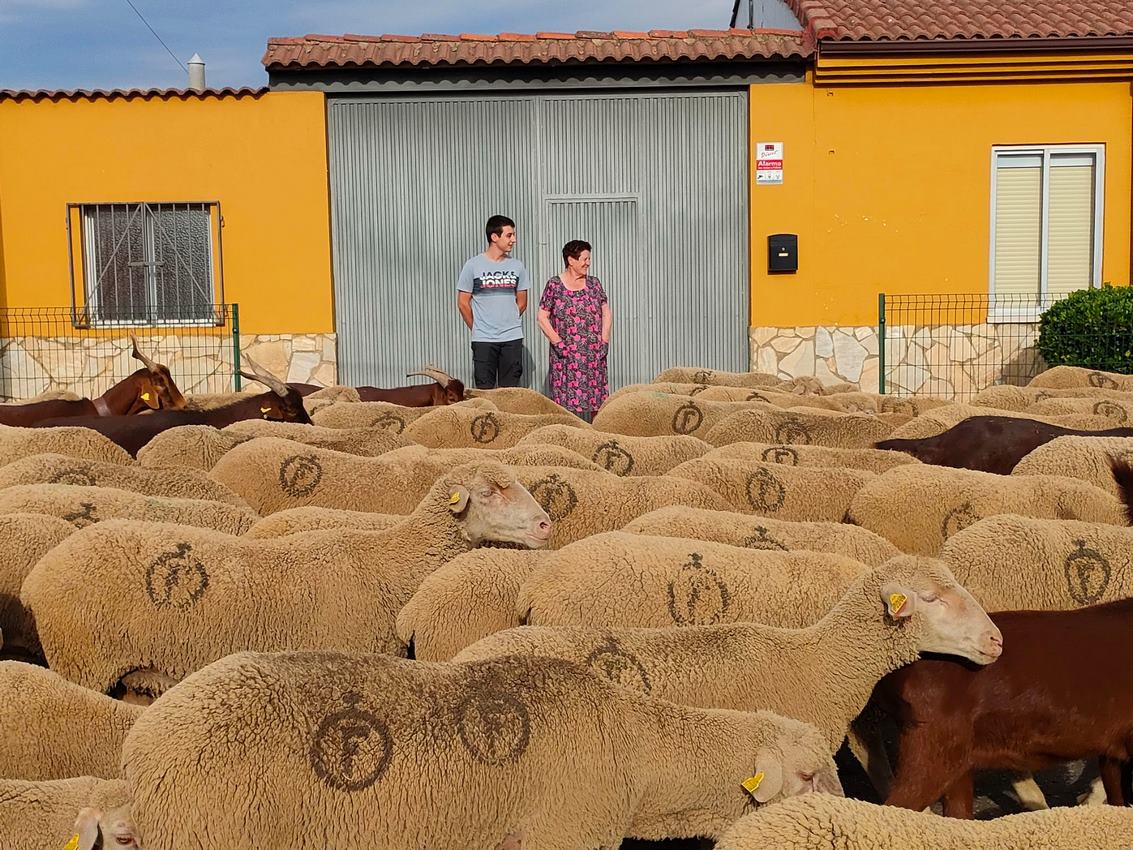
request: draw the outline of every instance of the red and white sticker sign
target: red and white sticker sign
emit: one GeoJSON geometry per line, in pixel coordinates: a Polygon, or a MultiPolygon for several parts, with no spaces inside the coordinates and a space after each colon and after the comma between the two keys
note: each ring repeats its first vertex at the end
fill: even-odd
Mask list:
{"type": "Polygon", "coordinates": [[[756,172],[755,179],[757,184],[783,184],[783,142],[758,142],[756,148],[756,172]]]}

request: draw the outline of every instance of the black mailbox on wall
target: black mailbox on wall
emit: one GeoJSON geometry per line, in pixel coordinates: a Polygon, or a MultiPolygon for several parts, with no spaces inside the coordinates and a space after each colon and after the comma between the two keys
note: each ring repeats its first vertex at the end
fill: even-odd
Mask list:
{"type": "Polygon", "coordinates": [[[798,239],[797,234],[774,234],[768,236],[768,272],[791,273],[798,271],[798,239]]]}

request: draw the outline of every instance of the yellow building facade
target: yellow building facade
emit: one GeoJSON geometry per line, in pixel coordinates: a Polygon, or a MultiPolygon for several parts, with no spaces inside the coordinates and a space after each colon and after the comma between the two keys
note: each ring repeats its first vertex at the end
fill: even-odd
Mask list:
{"type": "Polygon", "coordinates": [[[1098,254],[1090,283],[1130,281],[1133,98],[1128,57],[1098,55],[1070,60],[1037,56],[921,59],[884,57],[824,58],[821,54],[805,85],[764,85],[751,87],[751,138],[753,174],[758,143],[783,143],[783,183],[752,185],[751,368],[789,376],[814,375],[828,382],[847,380],[876,390],[883,357],[888,358],[888,391],[968,392],[995,377],[988,371],[1028,350],[1037,326],[1003,310],[989,317],[988,300],[998,276],[1001,291],[1025,292],[1027,276],[1038,273],[1028,258],[1056,252],[1036,243],[1006,245],[1009,225],[1031,240],[1042,222],[1020,219],[1043,209],[1006,193],[1005,164],[996,154],[1093,151],[1096,211],[1078,210],[1072,198],[1049,215],[1050,235],[1070,224],[1093,227],[1075,238],[1082,254],[1090,237],[1098,254]],[[938,325],[936,330],[917,329],[915,341],[891,325],[886,352],[879,337],[879,294],[949,295],[916,321],[938,325]],[[786,232],[799,235],[798,273],[767,272],[767,235],[786,232]]]}
{"type": "MultiPolygon", "coordinates": [[[[146,300],[142,275],[112,290],[111,273],[123,275],[155,259],[142,242],[158,244],[158,264],[171,271],[161,289],[132,318],[156,309],[150,327],[136,332],[178,375],[178,365],[192,355],[226,360],[213,369],[221,379],[232,378],[230,348],[184,345],[177,300],[193,299],[197,315],[209,303],[239,304],[239,347],[264,368],[293,380],[334,383],[335,363],[324,97],[319,93],[271,93],[264,90],[223,90],[206,92],[54,93],[26,93],[0,98],[0,300],[4,308],[91,308],[107,319],[106,337],[125,298],[146,300]],[[200,244],[202,257],[191,260],[175,256],[183,245],[200,244]],[[173,231],[195,225],[201,229],[196,244],[173,231]]],[[[18,326],[21,368],[32,368],[43,388],[79,384],[83,371],[96,373],[122,354],[89,333],[89,359],[38,356],[35,339],[52,335],[45,311],[28,311],[18,326]],[[53,365],[69,374],[50,375],[53,365]]],[[[223,389],[224,380],[200,385],[197,389],[223,389]]],[[[203,364],[190,372],[201,376],[211,371],[203,364]]]]}

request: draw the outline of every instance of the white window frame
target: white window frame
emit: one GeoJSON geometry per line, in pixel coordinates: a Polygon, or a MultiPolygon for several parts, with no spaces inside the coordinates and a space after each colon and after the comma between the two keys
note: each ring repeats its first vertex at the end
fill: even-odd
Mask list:
{"type": "Polygon", "coordinates": [[[988,250],[988,291],[991,298],[987,319],[988,323],[1033,323],[1038,321],[1041,314],[1049,305],[1047,301],[1047,264],[1049,245],[1049,180],[1052,156],[1061,154],[1094,156],[1095,179],[1093,212],[1094,240],[1092,255],[1093,265],[1089,288],[1099,288],[1101,283],[1105,173],[1105,144],[1057,144],[1052,145],[997,145],[992,147],[990,162],[990,238],[988,250]],[[1040,274],[1038,295],[1043,306],[1032,308],[1014,308],[993,306],[995,297],[996,225],[998,189],[997,182],[998,162],[1000,154],[1037,156],[1042,158],[1042,198],[1040,248],[1040,274]]]}

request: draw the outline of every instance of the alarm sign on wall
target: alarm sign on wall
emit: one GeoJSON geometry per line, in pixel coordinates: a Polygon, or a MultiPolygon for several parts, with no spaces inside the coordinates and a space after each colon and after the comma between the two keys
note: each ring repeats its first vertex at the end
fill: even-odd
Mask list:
{"type": "Polygon", "coordinates": [[[755,183],[760,184],[783,184],[783,142],[758,142],[756,148],[756,166],[755,183]]]}

